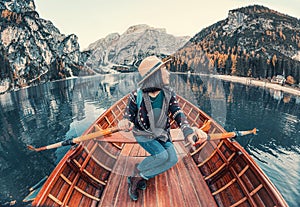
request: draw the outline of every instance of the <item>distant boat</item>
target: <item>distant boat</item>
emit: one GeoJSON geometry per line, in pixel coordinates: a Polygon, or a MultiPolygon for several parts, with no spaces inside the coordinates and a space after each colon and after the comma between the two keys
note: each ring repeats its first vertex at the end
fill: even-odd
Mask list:
{"type": "MultiPolygon", "coordinates": [[[[155,177],[147,182],[147,190],[139,192],[140,196],[137,201],[132,201],[128,194],[128,186],[126,178],[132,172],[133,161],[142,159],[148,154],[133,140],[126,138],[121,132],[117,132],[107,137],[86,141],[71,148],[65,155],[47,179],[41,189],[32,202],[32,206],[67,206],[72,207],[137,206],[163,207],[170,206],[188,207],[203,206],[218,206],[222,207],[237,206],[277,207],[288,206],[280,193],[249,154],[235,141],[228,139],[209,141],[203,143],[194,150],[184,142],[175,122],[171,121],[171,132],[179,159],[178,163],[166,172],[155,177]]],[[[85,135],[101,130],[116,126],[119,120],[121,120],[126,106],[128,95],[118,101],[100,116],[84,133],[85,135]]],[[[208,134],[221,133],[227,132],[210,117],[198,108],[183,98],[178,96],[179,103],[192,126],[201,127],[205,121],[210,120],[212,124],[208,134]]]]}

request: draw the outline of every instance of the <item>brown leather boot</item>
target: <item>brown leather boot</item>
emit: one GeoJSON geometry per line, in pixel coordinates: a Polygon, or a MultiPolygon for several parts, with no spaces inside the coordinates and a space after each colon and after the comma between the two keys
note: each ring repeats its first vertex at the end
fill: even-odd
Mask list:
{"type": "Polygon", "coordinates": [[[137,169],[138,163],[136,163],[134,167],[133,173],[132,176],[127,177],[127,181],[129,185],[129,190],[128,190],[130,198],[135,201],[138,199],[138,192],[137,190],[139,189],[139,185],[140,181],[144,180],[144,179],[140,177],[138,167],[137,169]]]}
{"type": "Polygon", "coordinates": [[[138,199],[138,191],[137,191],[139,186],[139,182],[144,179],[140,177],[133,177],[129,176],[128,178],[127,176],[127,180],[129,185],[129,190],[128,190],[130,198],[135,201],[138,199]]]}
{"type": "Polygon", "coordinates": [[[147,186],[146,180],[144,179],[143,179],[139,181],[137,188],[141,190],[145,190],[147,186]]]}

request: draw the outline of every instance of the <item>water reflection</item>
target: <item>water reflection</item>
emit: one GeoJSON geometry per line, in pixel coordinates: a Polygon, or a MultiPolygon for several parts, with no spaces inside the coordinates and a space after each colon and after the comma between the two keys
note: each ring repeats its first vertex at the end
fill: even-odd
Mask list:
{"type": "Polygon", "coordinates": [[[28,188],[37,180],[50,173],[49,166],[54,167],[53,161],[55,158],[54,153],[50,151],[42,154],[32,153],[26,149],[26,144],[34,144],[38,145],[47,144],[59,137],[64,135],[68,129],[68,125],[60,124],[69,117],[65,109],[69,110],[71,106],[67,105],[70,100],[70,91],[65,88],[71,88],[68,84],[71,82],[59,82],[38,87],[34,87],[5,94],[1,96],[0,111],[0,125],[1,129],[0,138],[0,155],[1,177],[0,182],[1,190],[0,194],[1,202],[7,200],[21,200],[19,196],[23,196],[28,192],[28,188]]]}
{"type": "MultiPolygon", "coordinates": [[[[49,83],[5,94],[0,96],[0,161],[0,205],[16,199],[19,205],[28,192],[28,188],[32,186],[51,172],[55,165],[68,148],[63,148],[36,153],[26,150],[26,143],[35,146],[42,146],[80,135],[102,112],[127,93],[135,89],[140,77],[136,73],[87,77],[49,83]]],[[[299,170],[300,146],[299,140],[300,134],[300,98],[285,93],[223,81],[211,77],[188,74],[171,74],[171,85],[176,92],[201,108],[229,131],[236,130],[247,130],[256,127],[261,130],[258,136],[238,138],[237,140],[254,158],[279,189],[291,206],[300,206],[297,199],[300,195],[298,174],[299,170]],[[289,178],[283,180],[284,175],[289,178]]]]}
{"type": "MultiPolygon", "coordinates": [[[[292,95],[279,91],[224,81],[220,84],[219,81],[205,76],[197,77],[189,77],[186,74],[186,78],[182,78],[189,86],[197,100],[197,105],[223,126],[227,131],[238,130],[247,130],[255,127],[261,130],[257,136],[249,136],[236,139],[252,156],[263,170],[269,177],[283,195],[290,206],[300,206],[300,186],[299,172],[300,166],[300,106],[299,101],[300,97],[292,95]],[[217,112],[222,116],[216,116],[215,109],[224,110],[224,113],[217,112]]],[[[180,91],[181,87],[175,83],[179,88],[179,92],[186,94],[185,90],[189,90],[187,87],[180,91]]]]}

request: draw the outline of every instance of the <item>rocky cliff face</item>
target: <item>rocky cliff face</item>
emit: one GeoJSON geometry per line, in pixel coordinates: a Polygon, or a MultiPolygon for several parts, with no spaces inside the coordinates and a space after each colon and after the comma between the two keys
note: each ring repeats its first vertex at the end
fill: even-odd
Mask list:
{"type": "Polygon", "coordinates": [[[182,37],[176,37],[172,35],[166,33],[165,29],[154,28],[147,25],[136,25],[129,28],[121,35],[117,33],[110,34],[104,38],[97,41],[89,45],[88,50],[93,51],[86,65],[93,69],[97,69],[102,73],[104,68],[113,68],[118,70],[127,71],[135,70],[140,61],[145,57],[154,54],[163,57],[167,55],[173,54],[176,50],[183,46],[191,37],[186,36],[182,37]]]}
{"type": "Polygon", "coordinates": [[[172,70],[183,71],[209,72],[208,73],[216,72],[228,74],[258,78],[271,78],[276,75],[292,76],[298,84],[300,80],[300,23],[299,19],[286,15],[262,6],[255,5],[229,11],[228,16],[225,20],[220,21],[211,26],[204,29],[194,36],[188,44],[181,50],[176,53],[177,61],[172,70]]]}
{"type": "Polygon", "coordinates": [[[147,25],[136,25],[129,28],[124,34],[113,33],[91,44],[85,52],[81,52],[76,35],[72,34],[67,36],[63,34],[49,21],[42,19],[35,10],[34,0],[1,0],[0,5],[0,94],[10,89],[19,88],[43,82],[75,76],[79,74],[92,74],[94,70],[101,73],[116,71],[135,71],[141,60],[148,55],[156,55],[162,58],[172,54],[176,60],[170,69],[174,71],[190,71],[211,73],[216,72],[257,78],[270,79],[276,75],[290,76],[293,83],[300,83],[300,20],[262,6],[255,5],[229,11],[227,18],[212,25],[202,30],[192,38],[186,37],[176,37],[166,33],[165,29],[154,28],[147,25]]]}
{"type": "Polygon", "coordinates": [[[42,19],[35,10],[35,5],[33,0],[5,0],[0,2],[0,89],[0,93],[10,89],[18,88],[51,80],[55,80],[78,75],[83,69],[84,63],[88,57],[88,52],[80,52],[80,48],[77,39],[76,35],[72,34],[67,36],[61,33],[50,21],[42,19]]]}

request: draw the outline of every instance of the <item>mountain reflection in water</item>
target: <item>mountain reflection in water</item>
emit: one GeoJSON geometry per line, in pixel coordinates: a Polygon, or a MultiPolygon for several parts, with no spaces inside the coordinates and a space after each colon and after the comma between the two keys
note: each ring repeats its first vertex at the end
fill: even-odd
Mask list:
{"type": "MultiPolygon", "coordinates": [[[[49,83],[0,95],[0,147],[0,206],[9,206],[9,202],[15,201],[18,206],[22,204],[22,199],[29,193],[28,189],[50,173],[63,155],[67,151],[68,147],[45,151],[39,153],[30,151],[26,147],[27,143],[39,147],[81,135],[96,119],[102,112],[127,93],[135,89],[139,78],[137,74],[133,73],[79,78],[49,83]]],[[[171,85],[177,93],[198,106],[224,127],[227,131],[238,130],[247,130],[255,127],[260,130],[259,135],[237,138],[238,142],[245,148],[281,192],[290,206],[300,206],[299,200],[300,194],[299,170],[300,156],[300,97],[293,96],[285,93],[262,88],[223,81],[206,76],[179,74],[171,74],[171,85]]]]}

